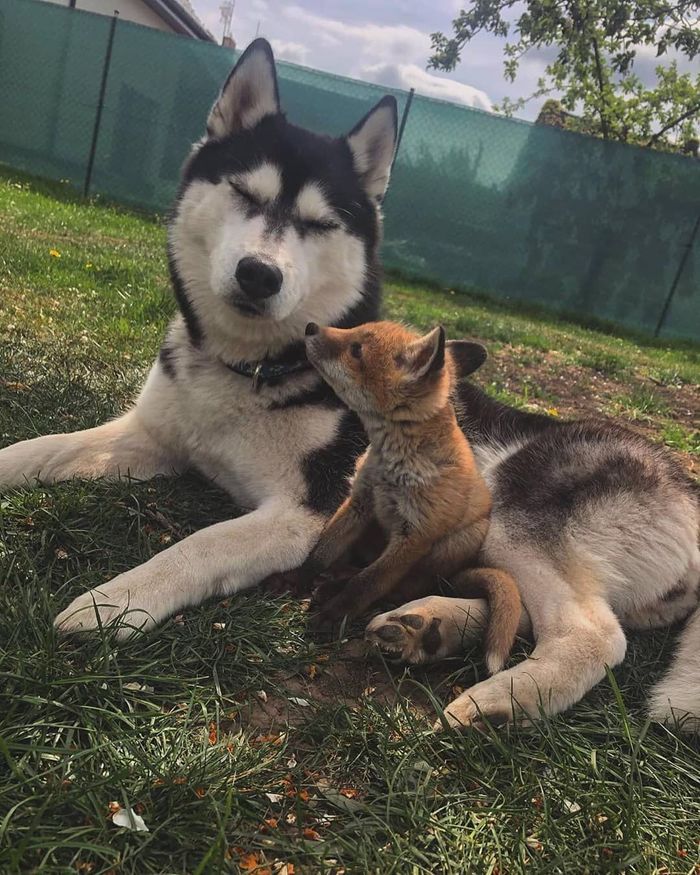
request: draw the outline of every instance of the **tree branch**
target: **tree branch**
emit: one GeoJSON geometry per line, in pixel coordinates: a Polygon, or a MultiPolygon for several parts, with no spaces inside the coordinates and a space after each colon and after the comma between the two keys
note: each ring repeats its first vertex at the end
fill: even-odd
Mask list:
{"type": "Polygon", "coordinates": [[[596,71],[601,97],[601,104],[599,108],[599,112],[603,136],[606,140],[610,138],[608,125],[606,115],[604,111],[605,85],[604,87],[602,66],[600,58],[598,42],[597,37],[593,34],[592,41],[594,52],[596,71]]]}
{"type": "Polygon", "coordinates": [[[650,147],[662,137],[664,133],[700,110],[700,101],[688,110],[664,126],[648,140],[645,147],[650,147]]]}

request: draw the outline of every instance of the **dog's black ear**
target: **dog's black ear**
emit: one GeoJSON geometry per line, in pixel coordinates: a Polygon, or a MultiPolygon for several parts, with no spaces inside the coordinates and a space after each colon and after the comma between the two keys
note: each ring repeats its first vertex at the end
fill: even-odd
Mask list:
{"type": "Polygon", "coordinates": [[[260,38],[253,41],[242,54],[225,83],[207,119],[207,135],[212,138],[223,138],[239,130],[253,128],[267,115],[279,113],[280,109],[278,86],[273,53],[270,44],[264,39],[260,38]]]}
{"type": "Polygon", "coordinates": [[[487,360],[487,349],[481,344],[476,342],[463,340],[452,340],[447,342],[447,347],[452,355],[456,367],[458,380],[463,378],[476,371],[487,360]]]}
{"type": "Polygon", "coordinates": [[[388,185],[391,168],[396,145],[398,125],[397,103],[393,96],[387,95],[379,101],[376,105],[352,130],[346,138],[352,154],[354,166],[368,195],[373,199],[381,201],[388,185]]]}

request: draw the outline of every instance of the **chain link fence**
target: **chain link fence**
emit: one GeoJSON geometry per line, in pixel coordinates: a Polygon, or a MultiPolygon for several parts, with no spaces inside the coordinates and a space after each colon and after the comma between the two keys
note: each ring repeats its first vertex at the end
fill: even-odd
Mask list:
{"type": "MultiPolygon", "coordinates": [[[[474,288],[502,298],[544,305],[663,336],[700,340],[700,161],[621,145],[417,96],[411,102],[386,204],[385,264],[412,276],[452,286],[474,288]]],[[[201,136],[208,111],[235,58],[229,49],[37,0],[0,0],[0,162],[40,176],[67,180],[87,193],[164,212],[175,195],[180,168],[192,142],[201,136]]],[[[280,62],[278,69],[283,105],[291,121],[332,135],[346,132],[387,90],[395,94],[403,115],[409,94],[280,62]]]]}

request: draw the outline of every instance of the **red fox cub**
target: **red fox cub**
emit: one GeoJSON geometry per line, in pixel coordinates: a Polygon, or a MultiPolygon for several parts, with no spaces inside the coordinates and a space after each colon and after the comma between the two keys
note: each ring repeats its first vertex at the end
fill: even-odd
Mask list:
{"type": "Polygon", "coordinates": [[[380,321],[350,329],[322,328],[311,322],[306,329],[307,358],[336,393],[361,419],[371,443],[358,462],[351,493],[327,524],[303,569],[306,577],[320,573],[343,556],[376,519],[389,539],[382,553],[321,608],[326,619],[358,616],[374,603],[399,590],[409,598],[435,591],[439,578],[448,578],[461,594],[475,590],[489,599],[490,609],[486,640],[486,663],[491,674],[502,668],[512,648],[521,614],[521,601],[514,579],[500,569],[475,568],[489,524],[492,495],[477,469],[470,446],[458,425],[450,397],[455,371],[453,356],[458,355],[463,374],[476,370],[487,357],[483,345],[468,342],[446,343],[442,326],[422,337],[400,325],[380,321]]]}

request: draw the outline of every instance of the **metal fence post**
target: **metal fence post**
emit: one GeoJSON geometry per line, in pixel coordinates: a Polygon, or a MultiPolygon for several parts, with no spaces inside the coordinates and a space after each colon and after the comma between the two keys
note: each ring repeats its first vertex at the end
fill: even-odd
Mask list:
{"type": "Polygon", "coordinates": [[[103,67],[101,83],[90,150],[86,172],[83,193],[85,198],[89,196],[96,150],[99,136],[104,100],[111,61],[114,38],[119,13],[116,9],[111,21],[103,67]]]}
{"type": "Polygon", "coordinates": [[[393,171],[393,168],[397,158],[404,131],[415,93],[415,89],[411,88],[403,111],[399,127],[395,152],[393,157],[391,170],[393,171]]]}
{"type": "Polygon", "coordinates": [[[700,227],[700,215],[698,215],[696,222],[681,259],[658,320],[654,333],[654,337],[658,337],[668,314],[677,287],[692,249],[700,227]]]}

